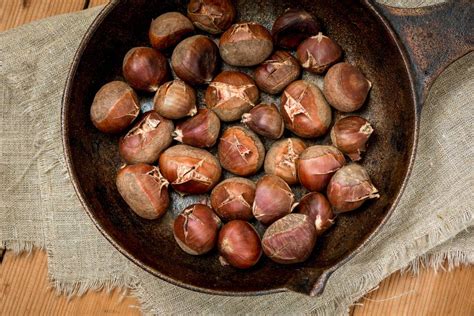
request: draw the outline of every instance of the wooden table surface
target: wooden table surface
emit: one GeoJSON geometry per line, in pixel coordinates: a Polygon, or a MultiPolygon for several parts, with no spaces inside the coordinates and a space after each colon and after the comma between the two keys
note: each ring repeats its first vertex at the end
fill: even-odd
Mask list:
{"type": "MultiPolygon", "coordinates": [[[[124,297],[118,289],[109,293],[104,290],[97,292],[90,292],[79,298],[68,299],[56,293],[47,281],[47,259],[44,251],[37,250],[30,254],[15,255],[7,251],[0,265],[0,315],[106,315],[140,315],[139,302],[129,294],[124,297]]],[[[394,273],[380,284],[378,288],[367,295],[353,306],[352,315],[474,315],[474,267],[466,267],[447,272],[443,271],[436,273],[431,270],[422,270],[418,276],[407,274],[394,273]]],[[[54,15],[76,11],[106,3],[108,0],[0,0],[0,32],[31,21],[54,15]]]]}

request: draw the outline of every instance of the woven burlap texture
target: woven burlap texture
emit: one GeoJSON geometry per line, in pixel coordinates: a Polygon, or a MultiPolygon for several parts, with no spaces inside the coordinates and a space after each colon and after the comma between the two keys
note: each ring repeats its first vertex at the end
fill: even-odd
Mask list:
{"type": "MultiPolygon", "coordinates": [[[[320,298],[310,298],[299,294],[285,293],[255,297],[231,297],[215,296],[189,291],[161,281],[132,264],[109,244],[94,226],[84,211],[69,180],[62,149],[60,130],[61,99],[66,77],[75,52],[83,35],[101,8],[96,8],[78,13],[60,16],[36,22],[0,34],[1,63],[0,90],[0,241],[6,247],[17,251],[28,250],[35,246],[47,249],[49,275],[56,288],[67,294],[80,294],[89,289],[118,286],[129,286],[140,299],[144,311],[151,313],[221,313],[232,314],[255,313],[301,313],[314,312],[320,314],[345,313],[350,305],[374,287],[393,271],[408,267],[416,270],[420,264],[438,266],[446,257],[451,265],[474,263],[474,233],[468,229],[474,224],[473,197],[473,153],[474,54],[470,54],[449,67],[436,82],[423,109],[418,153],[409,183],[397,209],[380,233],[361,252],[333,274],[320,298]]],[[[396,1],[392,3],[414,6],[427,3],[425,1],[396,1]]]]}

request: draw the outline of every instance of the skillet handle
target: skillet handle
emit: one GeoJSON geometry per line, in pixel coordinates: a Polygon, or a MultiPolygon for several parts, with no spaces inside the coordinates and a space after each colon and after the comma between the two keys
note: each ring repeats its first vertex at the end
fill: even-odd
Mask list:
{"type": "Polygon", "coordinates": [[[474,50],[474,0],[453,0],[441,4],[425,7],[408,9],[391,7],[371,1],[373,5],[389,22],[405,48],[414,74],[416,95],[419,107],[423,105],[432,84],[445,68],[458,59],[474,50]]]}

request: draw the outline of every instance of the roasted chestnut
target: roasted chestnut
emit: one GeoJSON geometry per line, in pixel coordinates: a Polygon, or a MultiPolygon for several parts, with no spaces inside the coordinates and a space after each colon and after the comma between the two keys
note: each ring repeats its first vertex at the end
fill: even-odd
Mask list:
{"type": "Polygon", "coordinates": [[[218,231],[221,225],[221,222],[218,216],[213,212],[211,208],[203,204],[194,204],[185,208],[181,214],[176,217],[173,226],[173,234],[177,243],[182,250],[191,255],[201,255],[206,253],[213,249],[216,244],[218,235],[218,231]]]}
{"type": "Polygon", "coordinates": [[[187,10],[188,16],[196,27],[212,34],[217,34],[221,33],[231,26],[236,14],[236,10],[230,0],[191,0],[188,5],[187,10]]]}
{"type": "Polygon", "coordinates": [[[327,100],[333,107],[342,112],[352,112],[361,108],[365,101],[372,85],[370,81],[365,78],[358,68],[346,62],[342,62],[331,67],[324,78],[324,86],[323,93],[327,100]]]}
{"type": "Polygon", "coordinates": [[[279,94],[287,86],[301,75],[301,68],[297,60],[289,53],[285,51],[279,50],[272,54],[268,60],[264,61],[261,65],[257,67],[254,73],[256,83],[259,88],[263,91],[270,94],[279,94]]]}
{"type": "Polygon", "coordinates": [[[253,66],[261,63],[272,53],[273,49],[272,37],[269,31],[262,25],[254,22],[246,22],[232,25],[228,30],[223,33],[220,39],[219,46],[220,54],[223,60],[228,64],[234,66],[253,66]]]}
{"type": "Polygon", "coordinates": [[[366,170],[361,166],[352,162],[338,170],[331,179],[328,185],[327,192],[327,196],[329,201],[333,207],[335,212],[339,213],[351,211],[360,207],[366,200],[380,197],[378,191],[372,183],[366,170]]]}
{"type": "Polygon", "coordinates": [[[240,119],[243,114],[251,109],[259,98],[259,91],[255,83],[251,77],[243,73],[235,71],[224,71],[215,77],[208,87],[205,94],[205,101],[208,108],[213,110],[218,115],[220,119],[226,122],[233,121],[240,119]]]}
{"type": "Polygon", "coordinates": [[[161,174],[158,168],[147,164],[139,163],[141,164],[129,165],[120,169],[117,175],[116,182],[117,189],[124,200],[135,213],[141,217],[150,220],[159,218],[164,215],[169,205],[168,182],[161,174]]]}
{"type": "Polygon", "coordinates": [[[331,139],[334,146],[335,146],[344,153],[353,161],[357,161],[361,159],[361,154],[366,151],[367,142],[373,131],[373,129],[369,122],[363,118],[358,116],[348,116],[337,121],[334,125],[331,131],[331,139]]]}
{"type": "Polygon", "coordinates": [[[245,221],[239,220],[233,220],[224,225],[219,233],[218,242],[218,249],[221,256],[220,259],[222,265],[230,265],[236,268],[245,269],[252,267],[258,262],[261,256],[262,252],[260,237],[252,225],[245,221]]]}
{"type": "Polygon", "coordinates": [[[262,239],[262,247],[265,254],[272,260],[278,263],[287,264],[299,263],[305,261],[310,255],[315,245],[317,236],[314,224],[307,215],[301,214],[289,214],[275,222],[266,230],[262,239]]]}
{"type": "Polygon", "coordinates": [[[130,49],[124,57],[122,69],[124,77],[131,87],[135,89],[147,92],[155,92],[161,84],[165,81],[168,76],[168,65],[166,57],[155,49],[147,47],[137,47],[130,49]]]}
{"type": "Polygon", "coordinates": [[[96,128],[105,133],[118,133],[124,130],[133,122],[140,112],[140,107],[138,97],[132,88],[124,82],[120,81],[113,81],[104,85],[95,95],[90,111],[90,117],[92,122],[96,128]]]}
{"type": "Polygon", "coordinates": [[[296,48],[304,39],[310,36],[315,35],[319,32],[321,28],[319,22],[310,14],[304,10],[296,9],[289,9],[278,17],[275,21],[272,28],[272,34],[276,45],[283,48],[292,49],[296,48]]]}
{"type": "Polygon", "coordinates": [[[197,115],[194,116],[178,124],[173,134],[174,135],[174,139],[188,145],[201,148],[214,146],[219,135],[221,125],[218,116],[212,111],[206,108],[198,109],[197,115]]]}
{"type": "Polygon", "coordinates": [[[329,202],[326,197],[322,194],[317,192],[311,192],[302,197],[298,205],[295,210],[296,213],[307,215],[314,224],[316,229],[316,234],[321,235],[334,224],[335,217],[332,211],[331,206],[329,202]]]}
{"type": "Polygon", "coordinates": [[[310,191],[322,191],[327,185],[333,174],[343,166],[345,165],[345,159],[343,154],[336,148],[332,146],[316,145],[307,148],[300,156],[296,163],[297,169],[298,177],[301,184],[310,191]]]}
{"type": "Polygon", "coordinates": [[[196,100],[196,92],[191,86],[180,80],[173,80],[161,85],[154,97],[154,110],[164,117],[171,119],[179,119],[188,116],[192,116],[197,113],[196,100]]]}
{"type": "Polygon", "coordinates": [[[178,12],[167,12],[157,17],[156,19],[152,20],[149,31],[149,38],[153,47],[159,50],[163,50],[171,47],[175,45],[188,35],[194,32],[194,27],[191,21],[184,15],[178,12]]]}
{"type": "Polygon", "coordinates": [[[282,118],[278,109],[275,104],[264,104],[262,103],[255,107],[250,110],[249,113],[242,114],[242,123],[248,126],[251,130],[260,135],[272,139],[279,139],[282,135],[284,131],[284,124],[282,118]]]}
{"type": "Polygon", "coordinates": [[[208,192],[216,185],[220,178],[221,174],[221,167],[218,160],[206,150],[200,149],[185,145],[176,145],[165,150],[161,155],[159,159],[159,166],[163,175],[171,184],[175,190],[183,194],[200,194],[208,192]]]}
{"type": "Polygon", "coordinates": [[[279,219],[292,212],[293,208],[297,205],[295,202],[295,197],[291,189],[285,181],[279,177],[274,175],[265,175],[259,179],[256,185],[256,192],[252,210],[254,217],[264,225],[269,225],[279,219]]]}
{"type": "Polygon", "coordinates": [[[265,148],[257,135],[245,128],[237,126],[226,129],[220,139],[218,146],[218,155],[220,163],[224,169],[237,175],[244,176],[255,174],[261,167],[263,163],[265,154],[265,148]]]}
{"type": "Polygon", "coordinates": [[[275,175],[281,178],[290,185],[294,185],[298,183],[298,180],[296,166],[296,162],[300,155],[307,147],[304,141],[298,138],[286,138],[288,139],[283,139],[274,143],[266,154],[264,165],[264,169],[267,174],[275,175]]]}
{"type": "Polygon", "coordinates": [[[181,79],[193,85],[208,84],[212,79],[218,64],[218,46],[209,38],[202,35],[195,35],[184,40],[177,45],[172,53],[171,62],[172,67],[176,75],[181,79]]]}
{"type": "Polygon", "coordinates": [[[331,66],[337,62],[342,58],[342,48],[333,40],[319,32],[318,35],[310,37],[303,41],[297,48],[296,55],[303,68],[313,73],[320,74],[324,73],[331,66]]]}
{"type": "Polygon", "coordinates": [[[157,161],[162,151],[169,147],[172,142],[172,134],[174,127],[173,122],[162,117],[154,111],[150,111],[144,115],[144,117],[123,137],[119,140],[119,151],[120,155],[128,164],[145,163],[149,163],[150,164],[157,161]]]}
{"type": "Polygon", "coordinates": [[[253,218],[252,209],[252,205],[254,201],[256,185],[253,182],[245,178],[233,177],[219,183],[212,191],[210,198],[210,200],[212,207],[219,216],[219,217],[225,221],[240,219],[241,220],[250,220],[253,218]]]}
{"type": "Polygon", "coordinates": [[[325,134],[330,126],[332,115],[331,110],[319,88],[311,83],[303,80],[299,80],[292,83],[284,90],[281,101],[281,113],[286,127],[291,131],[300,137],[309,138],[317,137],[325,134]]]}

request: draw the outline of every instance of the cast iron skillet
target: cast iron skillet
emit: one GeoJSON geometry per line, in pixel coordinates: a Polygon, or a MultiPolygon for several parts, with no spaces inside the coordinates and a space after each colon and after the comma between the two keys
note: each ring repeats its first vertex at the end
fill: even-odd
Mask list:
{"type": "MultiPolygon", "coordinates": [[[[254,269],[242,271],[220,266],[216,253],[201,257],[188,256],[178,248],[172,236],[171,223],[178,210],[170,211],[162,220],[153,222],[141,219],[132,213],[117,192],[114,181],[117,169],[121,164],[117,149],[118,138],[102,134],[93,127],[89,118],[89,109],[95,93],[104,84],[121,76],[122,57],[133,46],[148,45],[147,32],[151,19],[167,11],[185,11],[187,1],[139,0],[117,0],[111,2],[99,15],[85,36],[77,53],[68,79],[63,101],[62,126],[64,150],[71,178],[80,200],[97,227],[116,248],[139,266],[162,279],[183,287],[214,294],[238,295],[265,294],[288,290],[314,295],[322,292],[329,276],[363,247],[387,220],[392,213],[405,186],[414,160],[421,108],[431,84],[448,64],[473,50],[473,2],[469,0],[452,2],[420,9],[399,9],[388,7],[369,1],[300,0],[297,5],[321,19],[327,33],[343,47],[348,61],[358,65],[373,84],[369,102],[358,112],[373,124],[376,132],[363,163],[381,194],[381,198],[367,203],[358,211],[339,216],[334,227],[318,241],[317,249],[306,263],[287,266],[276,264],[264,257],[254,269]]],[[[294,7],[295,1],[240,0],[236,3],[239,14],[238,20],[255,20],[270,27],[273,20],[288,7],[294,7]]]]}

